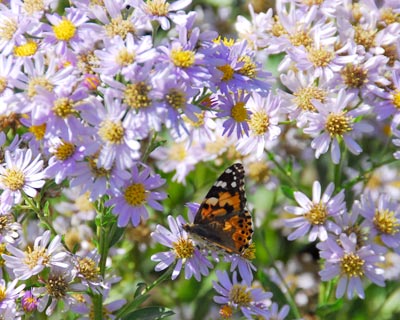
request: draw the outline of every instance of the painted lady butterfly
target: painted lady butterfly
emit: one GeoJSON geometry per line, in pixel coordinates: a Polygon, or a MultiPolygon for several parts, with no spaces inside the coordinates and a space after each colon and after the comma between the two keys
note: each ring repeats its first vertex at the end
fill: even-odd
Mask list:
{"type": "Polygon", "coordinates": [[[246,207],[246,198],[244,188],[244,169],[242,164],[236,163],[226,169],[210,189],[200,206],[196,214],[193,224],[187,224],[183,225],[183,229],[191,234],[192,238],[196,241],[218,249],[222,249],[229,254],[234,253],[241,254],[251,245],[253,230],[252,218],[246,207]]]}

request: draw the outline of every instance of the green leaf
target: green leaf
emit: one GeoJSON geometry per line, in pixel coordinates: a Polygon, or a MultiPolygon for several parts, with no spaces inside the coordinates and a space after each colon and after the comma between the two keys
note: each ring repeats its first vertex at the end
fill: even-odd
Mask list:
{"type": "Polygon", "coordinates": [[[316,314],[322,317],[322,318],[327,316],[330,314],[342,309],[343,305],[343,299],[339,299],[331,303],[325,304],[318,307],[316,311],[316,314]]]}
{"type": "Polygon", "coordinates": [[[295,200],[294,195],[294,190],[290,187],[286,185],[282,185],[281,188],[282,191],[285,196],[290,199],[295,200]]]}
{"type": "Polygon", "coordinates": [[[147,288],[147,284],[143,282],[141,282],[137,284],[137,288],[134,294],[134,298],[135,298],[142,294],[143,290],[145,290],[147,288]]]}
{"type": "Polygon", "coordinates": [[[125,228],[121,228],[117,227],[114,234],[113,235],[112,239],[110,241],[109,246],[110,248],[114,245],[122,238],[123,234],[124,234],[125,228]]]}
{"type": "Polygon", "coordinates": [[[170,316],[176,314],[172,311],[163,307],[146,307],[148,308],[144,308],[136,310],[121,319],[130,320],[137,319],[144,320],[163,319],[170,316]]]}

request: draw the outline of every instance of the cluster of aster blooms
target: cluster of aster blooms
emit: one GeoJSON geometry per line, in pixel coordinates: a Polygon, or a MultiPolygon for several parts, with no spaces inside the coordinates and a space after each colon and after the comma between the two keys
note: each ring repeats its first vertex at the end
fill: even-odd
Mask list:
{"type": "MultiPolygon", "coordinates": [[[[0,167],[0,248],[4,262],[0,284],[0,314],[5,318],[17,318],[21,313],[36,310],[51,315],[58,304],[85,315],[92,312],[93,297],[99,294],[105,299],[116,279],[105,275],[105,258],[93,249],[93,220],[109,212],[116,217],[116,225],[121,228],[145,224],[152,212],[163,210],[161,203],[168,195],[159,189],[166,183],[157,172],[175,172],[173,179],[182,184],[198,163],[241,159],[255,184],[275,188],[278,180],[270,176],[271,169],[283,173],[285,160],[297,169],[329,152],[335,168],[335,186],[330,183],[322,195],[320,182],[314,182],[312,201],[299,190],[293,194],[300,207],[285,206],[286,211],[299,217],[285,220],[286,228],[297,228],[287,236],[290,241],[309,234],[309,241],[321,240],[317,246],[326,265],[320,274],[323,281],[340,276],[335,296],[364,296],[362,280],[366,278],[382,287],[386,275],[378,266],[388,254],[398,254],[400,249],[399,194],[387,189],[399,171],[383,165],[400,158],[400,68],[399,60],[400,6],[396,1],[382,1],[380,8],[371,0],[354,3],[342,0],[307,2],[278,0],[275,12],[255,13],[250,6],[251,19],[237,17],[238,40],[223,39],[204,25],[197,28],[198,13],[182,11],[191,0],[179,0],[171,3],[161,0],[105,0],[97,5],[88,1],[72,1],[61,17],[56,11],[58,1],[27,1],[11,0],[0,3],[0,111],[3,133],[0,137],[2,160],[0,167]],[[272,91],[273,77],[261,67],[267,57],[280,55],[280,87],[272,91]],[[370,159],[360,143],[366,139],[386,145],[386,159],[370,159]],[[376,193],[365,180],[376,171],[387,180],[376,193]],[[79,251],[68,243],[67,228],[81,237],[79,251]],[[48,202],[65,185],[63,202],[48,202]],[[345,197],[351,192],[361,200],[345,204],[345,197]],[[388,136],[389,127],[395,138],[392,143],[388,136]]],[[[223,305],[220,314],[228,318],[234,307],[249,318],[255,316],[284,318],[289,311],[285,306],[279,314],[276,303],[266,310],[272,294],[252,286],[254,265],[242,255],[224,255],[222,259],[231,264],[232,277],[219,270],[214,287],[218,294],[214,300],[223,305]]],[[[152,255],[158,271],[171,267],[173,280],[184,270],[186,278],[207,276],[213,265],[201,249],[196,248],[183,228],[184,218],[167,217],[171,231],[158,224],[152,238],[172,250],[152,255]]],[[[125,300],[118,300],[106,307],[108,313],[120,308],[125,300]]],[[[190,213],[195,213],[195,206],[189,205],[190,213]]],[[[281,179],[294,182],[289,175],[281,179]]]]}

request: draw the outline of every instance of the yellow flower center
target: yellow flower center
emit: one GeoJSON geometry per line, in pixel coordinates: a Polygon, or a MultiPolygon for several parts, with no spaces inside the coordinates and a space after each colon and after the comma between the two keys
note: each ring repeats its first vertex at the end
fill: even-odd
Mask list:
{"type": "Polygon", "coordinates": [[[37,12],[40,12],[45,10],[45,7],[44,0],[25,0],[23,4],[23,7],[25,11],[28,15],[32,15],[37,12]]]}
{"type": "Polygon", "coordinates": [[[0,21],[0,39],[3,39],[7,41],[12,39],[14,35],[18,28],[18,25],[15,19],[11,19],[3,15],[2,17],[2,21],[0,21]]]}
{"type": "Polygon", "coordinates": [[[28,90],[27,91],[30,98],[34,97],[37,93],[36,88],[38,86],[42,87],[48,91],[50,91],[49,92],[53,90],[53,86],[46,77],[37,77],[35,78],[30,79],[28,86],[28,90]]]}
{"type": "Polygon", "coordinates": [[[182,68],[187,68],[193,65],[195,61],[195,55],[193,51],[187,50],[178,50],[176,49],[171,51],[171,59],[175,66],[182,68]]]}
{"type": "Polygon", "coordinates": [[[122,48],[118,53],[115,59],[118,65],[121,66],[128,66],[134,62],[135,60],[135,53],[131,52],[129,52],[126,48],[122,48]]]}
{"type": "Polygon", "coordinates": [[[64,141],[62,143],[58,145],[54,153],[54,155],[58,160],[63,161],[64,161],[70,158],[74,153],[76,148],[74,144],[64,141]]]}
{"type": "Polygon", "coordinates": [[[177,257],[181,259],[191,258],[193,256],[195,247],[192,241],[188,239],[181,238],[180,237],[178,241],[173,243],[172,245],[174,250],[177,257]]]}
{"type": "Polygon", "coordinates": [[[353,253],[348,253],[343,256],[340,260],[341,267],[342,273],[350,277],[362,277],[364,274],[363,268],[365,261],[360,258],[357,254],[353,253]]]}
{"type": "Polygon", "coordinates": [[[360,25],[356,25],[354,28],[355,33],[354,36],[354,40],[356,44],[363,45],[365,48],[367,50],[375,45],[375,39],[376,31],[372,30],[366,30],[360,25]]]}
{"type": "Polygon", "coordinates": [[[348,87],[353,88],[359,88],[363,86],[367,81],[367,74],[368,74],[367,70],[363,69],[361,66],[357,65],[348,64],[343,70],[341,73],[341,75],[344,80],[344,82],[348,87]]]}
{"type": "Polygon", "coordinates": [[[177,109],[181,108],[182,110],[185,106],[186,102],[186,96],[184,93],[174,89],[171,89],[167,95],[165,96],[167,103],[176,109],[177,109]]]}
{"type": "Polygon", "coordinates": [[[122,125],[121,121],[116,122],[109,120],[105,120],[100,123],[98,133],[101,139],[105,142],[107,142],[113,144],[119,144],[123,142],[124,133],[124,129],[122,125]]]}
{"type": "Polygon", "coordinates": [[[90,170],[94,176],[98,178],[103,177],[107,177],[110,171],[106,169],[101,167],[97,167],[98,157],[98,153],[94,155],[90,157],[89,156],[88,162],[90,170]]]}
{"type": "Polygon", "coordinates": [[[381,232],[385,234],[393,235],[399,232],[400,223],[396,217],[394,212],[387,209],[381,211],[377,210],[375,212],[374,219],[373,217],[373,222],[376,228],[381,232]]]}
{"type": "Polygon", "coordinates": [[[66,295],[68,288],[68,284],[66,280],[61,276],[54,276],[49,278],[46,284],[46,288],[50,296],[56,299],[61,299],[66,295]]]}
{"type": "Polygon", "coordinates": [[[128,84],[124,92],[124,102],[130,107],[134,109],[146,108],[147,107],[151,105],[152,101],[148,95],[152,87],[144,82],[137,82],[139,83],[132,84],[128,84]]]}
{"type": "Polygon", "coordinates": [[[169,3],[166,3],[165,0],[151,0],[146,2],[146,11],[150,14],[156,16],[162,17],[163,16],[167,16],[169,7],[169,3]]]}
{"type": "Polygon", "coordinates": [[[393,96],[392,101],[394,106],[398,109],[400,109],[400,90],[398,89],[396,89],[392,94],[393,96]]]}
{"type": "Polygon", "coordinates": [[[186,148],[185,143],[176,143],[172,145],[169,150],[169,157],[171,160],[178,161],[183,161],[187,156],[187,152],[186,148]]]}
{"type": "Polygon", "coordinates": [[[85,193],[79,196],[75,199],[75,204],[79,211],[90,211],[94,209],[94,205],[93,204],[89,199],[89,197],[90,193],[88,192],[85,193]]]}
{"type": "Polygon", "coordinates": [[[147,194],[146,195],[146,190],[144,185],[140,183],[136,184],[132,184],[126,188],[124,196],[127,203],[132,206],[139,206],[143,204],[146,200],[147,194]]]}
{"type": "Polygon", "coordinates": [[[54,103],[54,105],[52,109],[55,115],[59,116],[57,117],[65,118],[74,113],[73,101],[71,99],[64,97],[62,98],[58,98],[54,103]]]}
{"type": "Polygon", "coordinates": [[[231,111],[231,115],[233,119],[237,122],[242,122],[247,120],[248,118],[247,110],[245,107],[245,103],[241,101],[239,101],[232,107],[231,111]]]}
{"type": "Polygon", "coordinates": [[[325,67],[332,61],[334,57],[333,53],[328,51],[321,48],[317,49],[315,48],[312,48],[308,49],[308,57],[315,67],[325,67]]]}
{"type": "Polygon", "coordinates": [[[222,81],[228,81],[232,79],[234,74],[234,70],[229,64],[225,64],[227,65],[219,66],[216,68],[222,72],[223,72],[222,81]]]}
{"type": "Polygon", "coordinates": [[[271,175],[271,171],[269,167],[267,162],[263,161],[259,161],[261,162],[253,162],[248,165],[248,173],[249,177],[257,183],[267,182],[270,179],[271,175]]]}
{"type": "Polygon", "coordinates": [[[252,298],[251,294],[248,290],[247,292],[247,287],[243,285],[236,284],[232,286],[232,287],[229,294],[229,300],[236,304],[240,307],[244,307],[249,306],[253,299],[252,298]]]}
{"type": "Polygon", "coordinates": [[[321,203],[313,204],[313,205],[311,209],[306,213],[305,212],[304,216],[308,221],[314,225],[320,225],[324,224],[326,220],[328,215],[326,206],[323,203],[319,202],[321,203]]]}
{"type": "MultiPolygon", "coordinates": [[[[287,32],[280,21],[278,16],[276,15],[275,14],[273,24],[271,28],[271,34],[276,37],[279,37],[285,34],[287,34],[287,32]]],[[[294,43],[291,40],[292,44],[294,43]]]]}
{"type": "Polygon", "coordinates": [[[0,302],[2,302],[6,297],[6,287],[2,286],[0,286],[0,302]]]}
{"type": "Polygon", "coordinates": [[[38,265],[40,259],[42,265],[47,265],[49,262],[50,257],[47,253],[47,249],[43,248],[37,249],[39,250],[34,250],[32,251],[31,247],[28,247],[26,252],[25,250],[25,256],[24,263],[31,269],[38,265]]]}
{"type": "Polygon", "coordinates": [[[221,307],[219,311],[219,315],[220,315],[222,319],[231,319],[233,315],[233,312],[232,307],[229,306],[229,305],[225,305],[221,307]]]}
{"type": "Polygon", "coordinates": [[[61,41],[68,41],[72,38],[73,38],[76,32],[76,28],[74,24],[69,20],[65,17],[62,17],[62,21],[57,25],[53,26],[53,30],[56,38],[61,41]]]}
{"type": "Polygon", "coordinates": [[[299,30],[289,36],[289,41],[295,46],[299,46],[303,45],[306,48],[310,47],[313,42],[312,38],[309,35],[305,30],[299,30]]]}
{"type": "Polygon", "coordinates": [[[326,130],[330,133],[331,136],[341,136],[346,133],[352,131],[351,119],[352,118],[345,116],[345,112],[343,112],[339,114],[335,114],[331,113],[328,117],[325,126],[326,130]]]}
{"type": "Polygon", "coordinates": [[[78,262],[78,268],[79,272],[85,279],[90,281],[90,280],[94,281],[98,279],[99,277],[100,272],[100,268],[96,266],[96,262],[88,257],[83,257],[85,258],[80,258],[78,262]]]}
{"type": "Polygon", "coordinates": [[[18,57],[22,57],[33,56],[37,51],[38,46],[36,42],[31,40],[26,43],[22,45],[14,47],[14,55],[18,57]]]}
{"type": "Polygon", "coordinates": [[[124,20],[122,16],[119,16],[112,18],[109,24],[105,26],[104,26],[107,36],[111,37],[111,38],[118,35],[123,39],[125,39],[128,33],[129,34],[130,33],[135,34],[135,28],[131,21],[127,20],[124,20]]]}
{"type": "Polygon", "coordinates": [[[311,101],[312,100],[314,99],[324,103],[327,93],[326,91],[314,86],[309,86],[311,87],[301,88],[292,94],[295,96],[294,100],[295,104],[303,110],[306,111],[316,111],[316,109],[313,105],[311,101]]]}
{"type": "Polygon", "coordinates": [[[243,67],[237,72],[239,73],[246,76],[250,78],[255,78],[257,74],[257,68],[256,64],[252,61],[251,57],[246,55],[246,56],[241,57],[237,60],[244,63],[243,67]]]}
{"type": "Polygon", "coordinates": [[[261,135],[265,134],[268,130],[269,124],[269,119],[268,115],[264,112],[257,112],[252,114],[249,121],[249,125],[251,129],[254,133],[256,135],[261,135]]]}
{"type": "Polygon", "coordinates": [[[3,77],[0,76],[0,94],[4,92],[7,87],[8,83],[7,78],[3,77]]]}
{"type": "Polygon", "coordinates": [[[29,127],[29,130],[34,136],[37,141],[41,141],[44,137],[46,130],[46,123],[43,124],[29,127]]]}
{"type": "Polygon", "coordinates": [[[25,175],[21,170],[17,169],[13,169],[7,168],[5,174],[2,179],[7,188],[13,191],[21,190],[23,187],[25,183],[25,175]]]}

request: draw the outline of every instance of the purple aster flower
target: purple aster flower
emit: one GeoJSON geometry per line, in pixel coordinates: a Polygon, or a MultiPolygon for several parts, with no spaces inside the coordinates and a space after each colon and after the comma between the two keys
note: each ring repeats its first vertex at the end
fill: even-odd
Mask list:
{"type": "Polygon", "coordinates": [[[270,315],[268,319],[271,320],[284,320],[287,316],[290,310],[290,308],[288,305],[284,305],[279,311],[279,308],[278,304],[274,302],[270,307],[270,315]]]}
{"type": "Polygon", "coordinates": [[[267,145],[269,143],[277,138],[281,132],[281,130],[278,125],[279,120],[280,98],[269,93],[267,97],[264,97],[256,92],[253,92],[246,105],[250,112],[250,116],[248,121],[249,129],[249,136],[244,136],[238,141],[237,150],[244,155],[255,153],[257,159],[261,159],[267,145]]]}
{"type": "Polygon", "coordinates": [[[48,162],[48,166],[45,171],[47,176],[50,178],[54,178],[56,183],[59,184],[66,178],[70,176],[76,175],[76,173],[80,171],[79,167],[85,167],[85,164],[78,162],[83,160],[85,148],[81,146],[76,145],[73,141],[64,140],[57,137],[52,137],[49,141],[49,151],[52,155],[48,162]]]}
{"type": "Polygon", "coordinates": [[[28,290],[27,292],[26,290],[21,300],[21,303],[23,308],[25,312],[32,312],[36,310],[37,308],[38,303],[38,299],[34,296],[33,295],[31,290],[28,290]]]}
{"type": "Polygon", "coordinates": [[[400,104],[400,70],[392,70],[392,83],[389,87],[388,85],[386,90],[378,89],[372,91],[383,100],[378,103],[374,110],[377,115],[377,119],[382,120],[387,118],[393,115],[399,114],[400,104]],[[388,89],[392,87],[394,89],[388,89]]]}
{"type": "Polygon", "coordinates": [[[328,281],[339,275],[339,281],[336,290],[336,298],[340,298],[347,292],[348,299],[352,298],[355,292],[359,297],[363,299],[365,295],[362,283],[362,279],[367,278],[379,286],[385,286],[384,279],[382,275],[383,270],[377,268],[376,264],[383,261],[383,256],[374,252],[369,245],[357,249],[357,238],[354,233],[349,235],[341,234],[337,240],[329,237],[326,241],[317,244],[317,248],[321,250],[320,257],[326,259],[325,268],[319,272],[320,276],[323,281],[328,281]]]}
{"type": "Polygon", "coordinates": [[[248,136],[249,134],[249,118],[251,114],[249,110],[245,107],[252,94],[246,94],[243,89],[239,91],[235,91],[233,95],[227,91],[222,95],[218,95],[218,104],[216,107],[221,110],[217,115],[217,117],[228,117],[228,119],[223,122],[224,132],[221,134],[231,136],[234,131],[236,131],[236,135],[238,139],[245,135],[248,136]]]}
{"type": "Polygon", "coordinates": [[[252,243],[249,248],[244,251],[242,255],[235,254],[227,255],[225,256],[226,260],[230,261],[231,265],[230,268],[230,272],[234,272],[237,269],[241,278],[249,285],[251,285],[253,278],[253,274],[252,272],[258,269],[252,264],[251,259],[255,258],[254,250],[255,252],[255,247],[252,243]]]}
{"type": "Polygon", "coordinates": [[[240,283],[237,280],[237,276],[236,271],[232,274],[232,282],[226,271],[217,270],[216,272],[219,283],[214,281],[213,282],[213,286],[219,295],[214,297],[214,301],[219,304],[226,306],[232,310],[240,310],[247,319],[252,319],[257,316],[268,318],[269,312],[267,309],[266,300],[268,300],[272,297],[272,293],[265,292],[260,288],[253,288],[244,282],[240,283]]]}
{"type": "Polygon", "coordinates": [[[33,248],[28,246],[27,251],[22,251],[12,245],[7,245],[7,250],[11,255],[2,254],[2,257],[5,261],[5,265],[12,270],[14,275],[21,280],[25,280],[41,272],[45,267],[56,266],[62,268],[67,268],[70,266],[67,262],[67,253],[62,250],[61,237],[57,235],[50,243],[50,231],[45,231],[42,236],[36,237],[33,248]]]}
{"type": "Polygon", "coordinates": [[[368,228],[370,238],[373,239],[378,236],[379,236],[381,240],[387,247],[395,249],[400,249],[400,207],[398,203],[390,199],[389,195],[385,194],[381,194],[378,198],[377,203],[373,200],[370,193],[362,194],[360,201],[355,203],[353,211],[357,212],[365,218],[361,226],[368,228]]]}
{"type": "Polygon", "coordinates": [[[119,190],[113,190],[114,194],[112,198],[106,202],[107,207],[114,205],[112,210],[114,215],[118,216],[118,226],[123,227],[127,225],[130,220],[134,227],[140,225],[141,218],[146,221],[150,215],[145,205],[149,206],[156,210],[163,210],[163,207],[157,202],[166,198],[168,196],[163,192],[153,190],[160,187],[166,182],[157,174],[152,174],[150,168],[146,167],[141,173],[135,164],[131,169],[132,175],[130,179],[125,181],[119,190]]]}
{"type": "Polygon", "coordinates": [[[160,25],[163,30],[170,30],[170,23],[169,19],[173,18],[174,15],[177,15],[174,12],[182,9],[188,6],[193,0],[180,0],[169,3],[165,0],[150,0],[145,2],[141,0],[132,0],[127,2],[142,13],[139,14],[146,20],[153,21],[157,21],[160,25]]]}
{"type": "Polygon", "coordinates": [[[171,216],[167,216],[170,231],[163,226],[157,225],[155,230],[151,235],[154,240],[171,249],[170,250],[152,255],[151,260],[158,262],[155,268],[156,271],[160,271],[165,269],[174,263],[174,268],[171,279],[176,279],[181,272],[183,267],[185,272],[185,280],[194,277],[197,281],[201,281],[201,275],[206,276],[209,274],[209,270],[213,267],[210,261],[202,254],[189,237],[186,231],[181,227],[187,223],[181,216],[175,219],[171,216]]]}
{"type": "Polygon", "coordinates": [[[321,197],[321,184],[317,181],[313,182],[312,199],[311,201],[304,193],[298,191],[294,192],[294,196],[300,207],[286,206],[285,210],[299,217],[285,220],[285,224],[289,227],[294,227],[297,229],[289,235],[287,239],[291,241],[303,236],[310,231],[309,238],[310,242],[315,241],[318,237],[321,241],[325,241],[328,236],[327,229],[329,229],[330,224],[329,217],[338,215],[347,209],[344,200],[344,190],[342,190],[336,195],[332,197],[332,194],[334,190],[334,184],[330,183],[321,197]]]}
{"type": "Polygon", "coordinates": [[[112,95],[106,92],[104,99],[104,104],[97,99],[90,99],[91,103],[80,107],[82,118],[92,125],[96,141],[85,144],[86,149],[88,154],[94,154],[98,153],[97,163],[97,167],[110,170],[114,164],[120,169],[125,169],[131,167],[134,160],[139,158],[140,143],[136,139],[135,132],[131,128],[131,121],[125,117],[126,112],[126,108],[119,99],[114,99],[112,95]]]}
{"type": "Polygon", "coordinates": [[[312,148],[315,149],[315,157],[318,158],[322,154],[326,153],[331,145],[331,155],[333,163],[338,164],[340,160],[341,154],[339,142],[343,140],[348,149],[356,156],[362,152],[361,146],[355,141],[355,137],[363,133],[370,132],[374,129],[364,121],[355,121],[356,118],[364,114],[368,111],[367,106],[348,109],[351,102],[354,102],[355,97],[354,94],[347,94],[345,90],[341,88],[336,99],[331,99],[326,103],[322,103],[316,100],[312,100],[317,112],[308,113],[308,127],[303,130],[306,134],[318,135],[313,140],[311,144],[312,148]]]}
{"type": "Polygon", "coordinates": [[[3,191],[0,198],[1,205],[5,211],[15,204],[19,204],[22,199],[22,191],[29,197],[35,197],[37,193],[37,189],[42,187],[45,183],[45,173],[42,171],[43,163],[39,155],[32,161],[32,152],[29,148],[28,150],[17,149],[13,154],[8,150],[5,151],[5,165],[0,167],[0,187],[3,191]]]}
{"type": "Polygon", "coordinates": [[[14,216],[11,214],[1,214],[0,217],[0,244],[5,243],[15,243],[15,241],[19,238],[20,234],[22,228],[20,223],[16,222],[14,216]]]}
{"type": "Polygon", "coordinates": [[[4,308],[8,305],[15,305],[16,299],[20,298],[23,294],[22,290],[24,289],[25,285],[25,284],[19,285],[21,286],[16,287],[18,280],[19,279],[16,279],[6,284],[6,283],[4,279],[0,279],[0,293],[1,291],[0,309],[4,308]]]}

